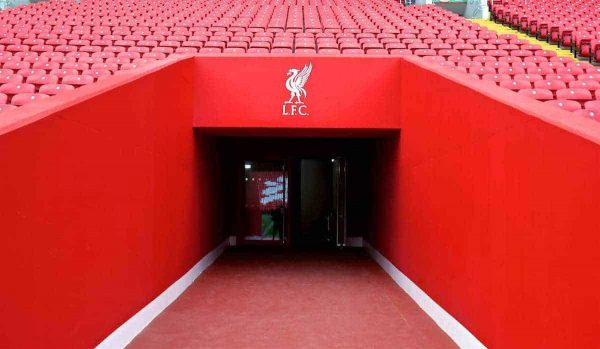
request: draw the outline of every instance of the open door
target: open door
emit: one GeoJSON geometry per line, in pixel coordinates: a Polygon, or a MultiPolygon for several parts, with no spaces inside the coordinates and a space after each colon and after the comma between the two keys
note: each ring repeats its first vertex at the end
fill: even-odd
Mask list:
{"type": "Polygon", "coordinates": [[[242,243],[259,244],[272,244],[283,245],[287,243],[288,199],[288,174],[286,161],[244,161],[244,205],[242,214],[244,221],[242,233],[242,243]]]}

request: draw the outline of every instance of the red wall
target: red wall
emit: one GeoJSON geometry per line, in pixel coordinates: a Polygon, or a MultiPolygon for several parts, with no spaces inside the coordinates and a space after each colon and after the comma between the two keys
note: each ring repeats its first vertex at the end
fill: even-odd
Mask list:
{"type": "Polygon", "coordinates": [[[10,126],[0,126],[0,263],[3,267],[0,291],[0,347],[5,348],[90,348],[97,344],[185,273],[223,238],[215,236],[214,212],[216,203],[212,190],[215,175],[213,143],[209,138],[195,137],[191,124],[192,83],[189,72],[192,68],[193,60],[186,60],[132,81],[129,77],[80,89],[76,94],[55,97],[7,115],[4,124],[22,118],[39,120],[15,130],[10,126]],[[63,109],[57,105],[79,103],[63,109]],[[46,114],[36,114],[40,110],[47,110],[46,114]]]}
{"type": "Polygon", "coordinates": [[[5,268],[0,295],[0,342],[5,347],[89,347],[95,345],[165,289],[218,243],[218,198],[213,188],[219,188],[213,139],[191,130],[191,124],[218,134],[321,136],[383,135],[402,127],[401,135],[379,140],[375,173],[378,187],[371,242],[410,278],[490,348],[599,348],[599,302],[600,224],[596,214],[600,209],[600,123],[575,117],[498,88],[469,89],[484,86],[422,63],[390,58],[266,58],[202,57],[173,64],[167,60],[163,69],[106,81],[3,114],[0,126],[0,262],[5,268]],[[302,67],[309,59],[314,69],[307,84],[309,117],[283,117],[279,111],[289,94],[284,86],[286,69],[302,67]]]}
{"type": "Polygon", "coordinates": [[[403,61],[401,69],[401,137],[380,142],[378,151],[379,199],[375,208],[377,228],[371,242],[405,274],[490,348],[600,348],[600,298],[597,291],[600,286],[600,221],[597,214],[600,210],[600,124],[526,100],[499,88],[488,88],[485,95],[458,83],[462,79],[449,72],[446,78],[408,61],[403,61]],[[557,127],[550,123],[569,128],[573,133],[557,127]]]}
{"type": "Polygon", "coordinates": [[[352,57],[248,57],[239,55],[231,57],[203,57],[196,60],[197,83],[195,88],[194,123],[195,127],[224,129],[231,128],[244,128],[246,134],[263,130],[262,134],[299,136],[334,135],[336,130],[345,132],[344,137],[354,131],[364,135],[370,130],[378,131],[398,128],[399,117],[398,108],[399,88],[401,77],[399,73],[400,60],[382,57],[376,58],[352,57]],[[314,66],[305,86],[307,97],[302,99],[310,116],[282,116],[283,103],[291,97],[285,86],[288,69],[301,69],[309,62],[314,66]],[[330,129],[326,135],[316,130],[330,129]],[[286,127],[293,132],[282,133],[286,127]]]}

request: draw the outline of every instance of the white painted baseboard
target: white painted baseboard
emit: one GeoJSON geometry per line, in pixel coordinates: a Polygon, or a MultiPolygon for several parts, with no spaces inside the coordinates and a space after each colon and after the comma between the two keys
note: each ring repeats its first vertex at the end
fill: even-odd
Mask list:
{"type": "Polygon", "coordinates": [[[454,318],[431,298],[378,251],[365,241],[363,244],[365,248],[372,257],[392,278],[434,321],[460,348],[469,349],[486,349],[485,345],[482,343],[459,322],[454,318]]]}
{"type": "Polygon", "coordinates": [[[346,240],[346,246],[351,247],[363,247],[363,238],[361,237],[347,237],[346,240]]]}
{"type": "Polygon", "coordinates": [[[128,344],[157,316],[186,290],[202,272],[206,270],[224,251],[230,244],[229,236],[226,240],[206,255],[185,274],[157,297],[103,340],[96,348],[99,349],[114,349],[123,348],[128,344]]]}

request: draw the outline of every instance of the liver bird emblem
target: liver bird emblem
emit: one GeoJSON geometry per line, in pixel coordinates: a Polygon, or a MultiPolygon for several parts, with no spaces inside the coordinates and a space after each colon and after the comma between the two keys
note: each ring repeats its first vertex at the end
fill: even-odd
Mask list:
{"type": "Polygon", "coordinates": [[[290,100],[284,103],[292,103],[294,96],[297,99],[296,104],[302,104],[301,98],[302,94],[306,99],[307,94],[304,87],[311,73],[312,69],[312,63],[307,64],[300,72],[298,69],[289,69],[287,74],[288,78],[286,82],[286,87],[290,92],[290,100]]]}

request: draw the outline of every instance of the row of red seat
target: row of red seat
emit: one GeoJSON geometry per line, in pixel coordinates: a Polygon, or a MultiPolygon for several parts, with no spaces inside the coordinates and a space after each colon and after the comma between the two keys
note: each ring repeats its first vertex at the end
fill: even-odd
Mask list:
{"type": "MultiPolygon", "coordinates": [[[[32,4],[0,12],[0,105],[21,105],[35,99],[67,91],[174,54],[234,54],[381,55],[414,55],[438,62],[450,68],[513,90],[543,89],[537,81],[558,82],[545,87],[555,100],[572,95],[561,90],[586,90],[594,100],[600,96],[594,88],[598,71],[561,58],[513,35],[500,35],[466,19],[435,6],[403,6],[391,0],[319,0],[315,1],[241,0],[234,2],[131,0],[83,0],[79,3],[54,1],[32,4]]],[[[576,100],[582,106],[591,100],[581,98],[576,100]]]]}
{"type": "Polygon", "coordinates": [[[502,0],[491,2],[491,12],[495,20],[528,33],[537,37],[562,46],[571,48],[575,54],[585,57],[600,63],[600,0],[579,0],[575,1],[561,0],[502,0]]]}
{"type": "MultiPolygon", "coordinates": [[[[497,85],[514,91],[529,97],[561,108],[570,111],[576,111],[582,115],[600,120],[600,112],[598,108],[600,100],[600,68],[585,62],[576,61],[565,57],[553,57],[545,62],[519,61],[461,61],[457,62],[444,60],[439,57],[426,57],[425,59],[435,62],[456,71],[467,73],[470,78],[497,85]]],[[[515,57],[501,57],[500,59],[507,58],[515,57]]]]}

